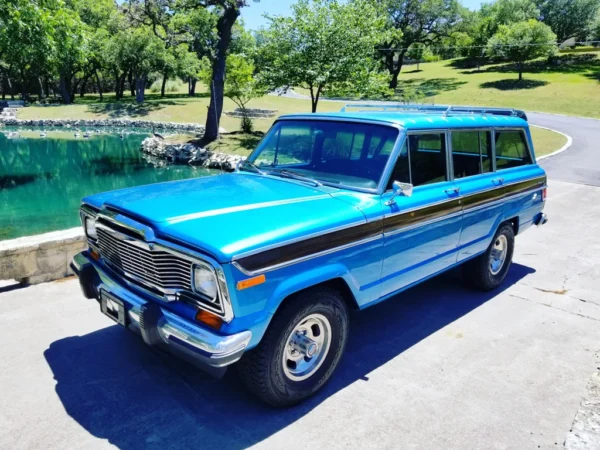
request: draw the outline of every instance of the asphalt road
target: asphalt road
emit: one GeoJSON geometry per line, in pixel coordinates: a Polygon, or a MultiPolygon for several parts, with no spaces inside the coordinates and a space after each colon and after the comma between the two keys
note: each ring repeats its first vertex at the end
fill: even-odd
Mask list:
{"type": "MultiPolygon", "coordinates": [[[[544,161],[551,177],[547,210],[551,222],[518,236],[513,267],[501,289],[485,294],[464,288],[457,272],[444,275],[352,317],[349,347],[334,378],[316,397],[295,408],[275,411],[259,403],[246,393],[233,370],[220,381],[211,380],[187,365],[145,347],[139,339],[100,314],[97,302],[82,299],[76,279],[18,289],[0,287],[0,448],[157,448],[269,448],[520,449],[557,449],[565,442],[591,449],[600,444],[589,429],[587,410],[593,390],[588,383],[600,368],[600,241],[600,188],[560,181],[570,174],[551,160],[563,158],[576,169],[580,165],[566,156],[579,154],[584,139],[571,129],[564,130],[574,138],[573,149],[544,161]]],[[[591,144],[582,152],[594,165],[591,144]]]]}
{"type": "Polygon", "coordinates": [[[569,150],[555,156],[542,160],[540,164],[544,167],[551,179],[566,181],[596,186],[600,186],[600,119],[588,119],[548,114],[527,112],[529,122],[535,125],[539,125],[565,133],[573,138],[573,145],[569,150]]]}

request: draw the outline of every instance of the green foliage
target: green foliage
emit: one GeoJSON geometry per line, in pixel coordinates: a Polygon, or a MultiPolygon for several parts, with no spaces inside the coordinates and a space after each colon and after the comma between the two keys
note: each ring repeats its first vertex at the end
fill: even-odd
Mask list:
{"type": "Polygon", "coordinates": [[[532,19],[527,21],[519,22],[509,26],[505,25],[500,26],[497,33],[488,41],[488,55],[516,63],[518,68],[519,76],[520,81],[522,78],[522,63],[529,60],[540,57],[553,55],[556,51],[556,36],[548,26],[542,23],[532,19]]]}
{"type": "Polygon", "coordinates": [[[291,17],[269,17],[270,25],[264,32],[265,43],[260,47],[261,75],[266,84],[273,88],[279,87],[300,86],[310,90],[312,101],[312,111],[316,111],[319,97],[327,91],[348,90],[352,87],[355,91],[364,92],[380,85],[381,76],[377,70],[377,64],[373,57],[375,45],[385,33],[383,17],[370,1],[356,0],[346,3],[342,3],[335,0],[301,0],[293,6],[291,17]]]}
{"type": "Polygon", "coordinates": [[[535,4],[532,0],[497,0],[493,3],[489,4],[484,4],[482,7],[482,13],[483,17],[491,18],[493,22],[497,27],[501,25],[510,25],[515,23],[539,18],[539,11],[535,4]]]}
{"type": "Polygon", "coordinates": [[[402,67],[404,56],[413,43],[422,43],[428,45],[439,43],[442,38],[450,36],[463,19],[467,12],[456,0],[381,0],[381,4],[386,18],[386,28],[388,32],[380,37],[380,48],[384,66],[392,76],[390,87],[395,88],[397,83],[397,79],[402,67]]]}
{"type": "Polygon", "coordinates": [[[561,43],[570,38],[585,39],[594,26],[594,18],[600,7],[600,0],[535,0],[540,11],[540,20],[547,24],[557,36],[558,42],[561,43]]]}

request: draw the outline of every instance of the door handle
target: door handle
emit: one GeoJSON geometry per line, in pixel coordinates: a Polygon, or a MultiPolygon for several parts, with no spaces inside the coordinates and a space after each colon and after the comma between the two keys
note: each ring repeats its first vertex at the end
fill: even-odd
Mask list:
{"type": "Polygon", "coordinates": [[[447,194],[458,194],[460,191],[460,187],[456,186],[445,190],[444,192],[447,194]]]}
{"type": "Polygon", "coordinates": [[[496,178],[491,180],[493,182],[491,183],[498,184],[503,184],[504,180],[504,178],[496,178]]]}

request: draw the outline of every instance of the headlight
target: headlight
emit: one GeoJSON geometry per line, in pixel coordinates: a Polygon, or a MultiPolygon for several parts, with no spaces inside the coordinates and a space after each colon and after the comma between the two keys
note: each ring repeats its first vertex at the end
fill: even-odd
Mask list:
{"type": "Polygon", "coordinates": [[[90,217],[85,217],[85,222],[84,220],[85,228],[85,232],[88,237],[94,240],[97,240],[98,236],[97,235],[95,224],[95,219],[90,217]]]}
{"type": "Polygon", "coordinates": [[[204,265],[196,265],[193,272],[194,290],[199,293],[207,297],[212,303],[217,299],[217,281],[213,270],[204,265]]]}

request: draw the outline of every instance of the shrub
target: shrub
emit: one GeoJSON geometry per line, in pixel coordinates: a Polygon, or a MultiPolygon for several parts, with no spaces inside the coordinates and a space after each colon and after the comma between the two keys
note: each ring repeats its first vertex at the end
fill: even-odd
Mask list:
{"type": "MultiPolygon", "coordinates": [[[[170,93],[179,91],[182,82],[178,79],[168,79],[165,88],[165,92],[170,92],[170,93]]],[[[161,92],[162,82],[162,77],[153,82],[149,90],[153,93],[157,93],[161,92]]]]}

